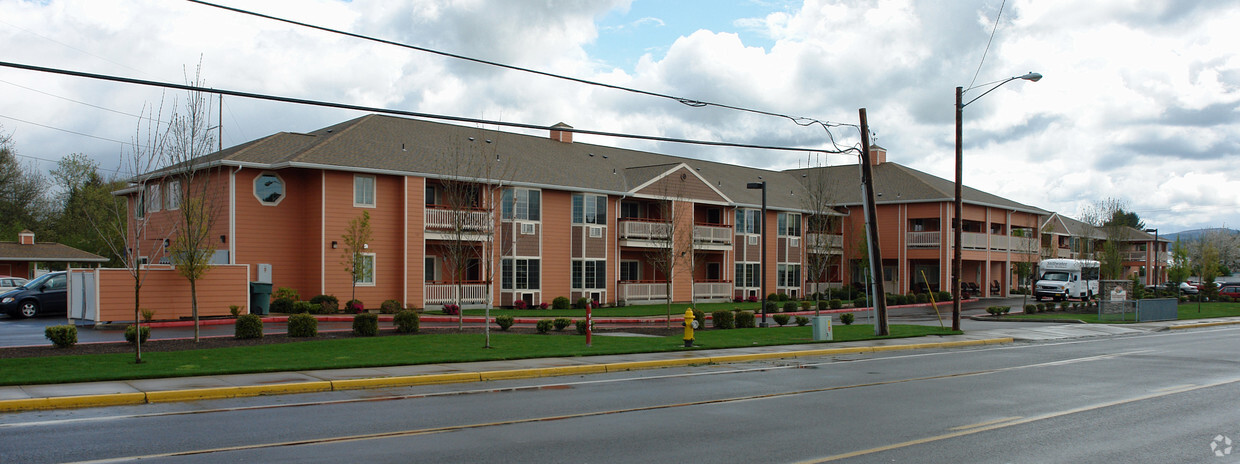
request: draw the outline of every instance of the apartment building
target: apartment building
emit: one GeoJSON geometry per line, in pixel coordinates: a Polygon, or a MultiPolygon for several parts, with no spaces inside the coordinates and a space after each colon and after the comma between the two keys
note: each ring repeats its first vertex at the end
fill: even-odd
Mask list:
{"type": "MultiPolygon", "coordinates": [[[[1107,241],[1111,239],[1105,229],[1060,214],[1054,213],[1046,218],[1041,225],[1041,257],[1047,258],[1098,259],[1107,241]]],[[[1119,252],[1123,265],[1122,278],[1129,279],[1135,274],[1146,286],[1167,282],[1167,269],[1171,263],[1168,251],[1171,241],[1164,237],[1158,237],[1145,231],[1121,225],[1114,232],[1115,237],[1119,242],[1119,252]]]]}

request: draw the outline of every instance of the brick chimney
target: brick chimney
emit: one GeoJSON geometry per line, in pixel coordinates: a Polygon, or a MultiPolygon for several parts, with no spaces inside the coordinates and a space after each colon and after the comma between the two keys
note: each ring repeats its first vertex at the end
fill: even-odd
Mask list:
{"type": "Polygon", "coordinates": [[[881,146],[875,145],[870,145],[870,160],[871,164],[876,166],[882,164],[886,162],[886,158],[887,150],[881,146]]]}
{"type": "Polygon", "coordinates": [[[572,126],[566,124],[561,122],[551,126],[550,137],[552,139],[564,143],[572,143],[573,132],[560,129],[572,129],[572,126]]]}
{"type": "Polygon", "coordinates": [[[34,245],[34,233],[29,230],[22,230],[18,235],[18,240],[20,245],[34,245]]]}

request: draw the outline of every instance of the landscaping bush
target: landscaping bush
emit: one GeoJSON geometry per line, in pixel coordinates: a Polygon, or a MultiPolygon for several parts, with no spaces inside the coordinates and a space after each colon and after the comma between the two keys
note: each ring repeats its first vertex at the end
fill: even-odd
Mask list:
{"type": "Polygon", "coordinates": [[[863,308],[867,306],[867,302],[865,297],[857,297],[852,302],[854,308],[863,308]]]}
{"type": "Polygon", "coordinates": [[[405,334],[417,333],[420,327],[420,318],[416,311],[408,309],[400,311],[393,317],[393,321],[396,326],[396,332],[405,334]]]}
{"type": "Polygon", "coordinates": [[[767,295],[766,301],[780,301],[779,299],[781,294],[773,293],[771,293],[767,295]]]}
{"type": "MultiPolygon", "coordinates": [[[[308,311],[307,312],[311,314],[335,314],[338,310],[338,305],[330,301],[325,301],[318,304],[309,303],[308,311]]],[[[296,307],[296,302],[294,306],[296,307]]]]}
{"type": "Polygon", "coordinates": [[[556,318],[553,320],[553,324],[556,331],[561,331],[571,324],[573,322],[568,318],[564,318],[556,318]]]}
{"type": "Polygon", "coordinates": [[[585,335],[587,332],[587,321],[583,320],[578,320],[574,322],[576,327],[577,334],[581,335],[585,335]]]}
{"type": "Polygon", "coordinates": [[[298,301],[300,298],[299,293],[295,290],[291,288],[287,287],[278,287],[272,294],[273,300],[278,299],[282,299],[292,301],[298,301]]]}
{"type": "Polygon", "coordinates": [[[45,328],[45,337],[51,341],[58,348],[66,348],[71,347],[77,343],[77,328],[73,325],[61,325],[49,326],[45,328]]]}
{"type": "Polygon", "coordinates": [[[345,311],[348,313],[352,313],[357,314],[362,312],[365,310],[363,302],[361,300],[353,299],[346,302],[345,307],[345,311]]]}
{"type": "Polygon", "coordinates": [[[1036,305],[1032,304],[1026,304],[1024,307],[1024,312],[1027,314],[1032,314],[1037,312],[1037,308],[1036,305]]]}
{"type": "Polygon", "coordinates": [[[339,302],[336,297],[329,295],[317,295],[308,300],[311,305],[323,307],[319,310],[321,314],[329,314],[337,312],[339,309],[339,302]]]}
{"type": "Polygon", "coordinates": [[[694,317],[694,320],[698,322],[698,328],[705,328],[706,324],[706,321],[704,312],[698,309],[694,308],[692,309],[694,317]]]}
{"type": "Polygon", "coordinates": [[[229,305],[229,307],[230,315],[235,318],[241,315],[240,310],[241,309],[239,305],[229,305]]]}
{"type": "MultiPolygon", "coordinates": [[[[827,301],[818,301],[816,306],[817,310],[822,311],[829,309],[829,302],[827,301]]],[[[837,301],[839,300],[835,300],[833,301],[837,301]]]]}
{"type": "Polygon", "coordinates": [[[753,312],[749,311],[742,311],[735,314],[735,324],[736,328],[755,328],[755,316],[753,312]]]}
{"type": "Polygon", "coordinates": [[[378,332],[378,320],[376,314],[366,313],[360,313],[354,316],[352,327],[352,333],[356,336],[375,336],[378,332]]]}
{"type": "Polygon", "coordinates": [[[851,325],[855,320],[855,315],[852,313],[844,313],[840,315],[840,321],[845,325],[851,325]]]}
{"type": "Polygon", "coordinates": [[[441,312],[446,315],[460,315],[460,306],[456,304],[450,303],[442,306],[441,312]]]}
{"type": "Polygon", "coordinates": [[[294,314],[289,317],[287,322],[288,328],[288,337],[317,337],[317,319],[308,314],[294,314]]]}
{"type": "Polygon", "coordinates": [[[258,339],[263,337],[263,323],[260,316],[252,314],[238,316],[235,322],[234,338],[239,339],[258,339]]]}
{"type": "Polygon", "coordinates": [[[733,311],[723,310],[712,312],[712,327],[719,329],[731,329],[735,328],[734,321],[734,315],[733,311]]]}
{"type": "Polygon", "coordinates": [[[773,313],[778,312],[777,303],[769,300],[765,303],[764,308],[765,312],[769,313],[773,313]]]}
{"type": "Polygon", "coordinates": [[[1070,306],[1070,302],[1066,301],[1060,303],[1060,308],[1063,312],[1068,310],[1070,306]]]}
{"type": "Polygon", "coordinates": [[[755,295],[750,295],[746,300],[749,302],[756,302],[760,299],[755,295]]]}
{"type": "Polygon", "coordinates": [[[795,312],[797,309],[797,303],[793,301],[786,301],[783,305],[783,312],[795,312]]]}
{"type": "Polygon", "coordinates": [[[1037,304],[1038,308],[1038,312],[1047,312],[1048,307],[1047,303],[1039,303],[1037,304]]]}
{"type": "Polygon", "coordinates": [[[590,302],[590,300],[584,297],[582,297],[577,299],[575,304],[573,306],[574,309],[585,309],[590,302]]]}
{"type": "Polygon", "coordinates": [[[527,309],[527,305],[526,301],[518,299],[519,300],[515,300],[513,305],[514,309],[521,310],[527,309]]]}
{"type": "Polygon", "coordinates": [[[552,304],[552,309],[570,309],[570,300],[566,297],[560,296],[553,299],[552,304]]]}
{"type": "Polygon", "coordinates": [[[986,311],[993,316],[998,316],[1007,312],[1009,309],[1008,307],[1000,306],[991,306],[986,308],[986,311]]]}
{"type": "Polygon", "coordinates": [[[495,321],[501,331],[506,331],[513,325],[515,321],[513,316],[500,315],[502,316],[496,316],[495,321]]]}
{"type": "Polygon", "coordinates": [[[791,316],[787,314],[777,314],[772,317],[773,321],[777,323],[777,324],[781,326],[785,326],[790,320],[791,316]]]}
{"type": "MultiPolygon", "coordinates": [[[[135,343],[135,327],[132,325],[128,325],[125,330],[124,335],[126,341],[131,344],[135,343]]],[[[150,335],[150,328],[145,326],[141,327],[141,342],[144,343],[147,341],[150,335]]]]}
{"type": "Polygon", "coordinates": [[[928,303],[930,299],[930,294],[928,293],[920,293],[916,295],[916,303],[922,304],[924,303],[928,303]]]}
{"type": "Polygon", "coordinates": [[[539,304],[539,308],[545,310],[549,308],[550,306],[550,304],[546,302],[542,302],[539,304]]]}
{"type": "Polygon", "coordinates": [[[839,299],[832,299],[828,302],[830,309],[834,310],[843,308],[842,307],[842,301],[839,299]]]}
{"type": "Polygon", "coordinates": [[[941,291],[940,292],[936,292],[935,297],[936,301],[942,302],[945,301],[951,301],[953,298],[951,292],[941,291]]]}
{"type": "Polygon", "coordinates": [[[803,316],[796,316],[795,321],[798,327],[799,326],[803,326],[807,325],[810,321],[809,317],[803,316]]]}
{"type": "Polygon", "coordinates": [[[898,294],[887,294],[887,303],[892,306],[897,305],[901,305],[905,304],[905,296],[898,294]]]}
{"type": "Polygon", "coordinates": [[[543,334],[548,334],[552,327],[552,320],[546,319],[542,319],[537,322],[536,327],[538,333],[543,334]]]}
{"type": "Polygon", "coordinates": [[[813,306],[813,302],[809,301],[804,301],[800,302],[801,311],[809,311],[812,306],[813,306]]]}
{"type": "Polygon", "coordinates": [[[390,299],[382,302],[380,308],[380,312],[383,314],[395,314],[399,312],[404,309],[403,304],[399,301],[394,299],[390,299]]]}
{"type": "Polygon", "coordinates": [[[271,312],[276,313],[287,314],[295,312],[295,306],[297,302],[293,300],[283,299],[273,299],[270,303],[269,308],[271,312]]]}

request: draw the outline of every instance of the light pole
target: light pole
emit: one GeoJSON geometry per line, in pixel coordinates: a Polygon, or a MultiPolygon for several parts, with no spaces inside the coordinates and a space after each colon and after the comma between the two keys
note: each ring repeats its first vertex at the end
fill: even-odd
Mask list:
{"type": "Polygon", "coordinates": [[[1159,232],[1157,228],[1148,228],[1143,231],[1149,233],[1154,233],[1155,239],[1153,245],[1153,284],[1157,293],[1159,282],[1158,266],[1159,260],[1159,247],[1158,236],[1159,232]]]}
{"type": "Polygon", "coordinates": [[[761,200],[761,218],[759,222],[761,241],[761,257],[760,270],[761,274],[760,281],[762,299],[761,308],[761,320],[760,327],[767,327],[767,315],[766,311],[767,301],[767,245],[766,238],[767,194],[766,181],[747,183],[747,189],[760,189],[762,193],[761,200]]]}
{"type": "Polygon", "coordinates": [[[1031,72],[1021,76],[1015,76],[1002,81],[967,102],[962,102],[964,89],[956,86],[955,95],[956,144],[955,149],[955,190],[953,228],[953,266],[951,283],[953,296],[952,323],[952,331],[961,331],[960,325],[961,309],[961,295],[960,276],[962,272],[962,215],[963,211],[962,190],[962,116],[964,107],[970,104],[1003,85],[1014,80],[1021,79],[1036,82],[1042,78],[1042,74],[1031,72]]]}

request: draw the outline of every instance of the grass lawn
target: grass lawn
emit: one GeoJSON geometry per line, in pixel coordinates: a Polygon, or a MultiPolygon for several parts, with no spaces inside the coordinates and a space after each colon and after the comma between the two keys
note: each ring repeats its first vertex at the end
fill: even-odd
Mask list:
{"type": "MultiPolygon", "coordinates": [[[[668,312],[666,304],[652,304],[648,305],[633,305],[615,308],[596,308],[592,310],[592,317],[643,317],[666,316],[668,312]]],[[[517,317],[566,317],[585,318],[585,309],[544,310],[538,309],[517,310],[513,309],[490,309],[491,316],[506,315],[517,317]]],[[[728,302],[724,303],[700,303],[696,305],[698,309],[708,314],[714,311],[739,309],[756,311],[760,309],[760,302],[743,302],[739,303],[728,302]]],[[[685,303],[672,303],[671,308],[671,316],[682,316],[689,305],[685,303]]],[[[462,312],[468,316],[484,316],[484,309],[467,309],[462,312]]],[[[433,316],[439,311],[431,310],[426,313],[433,316]]]]}
{"type": "MultiPolygon", "coordinates": [[[[341,339],[169,352],[144,353],[142,364],[133,364],[133,354],[111,354],[0,359],[0,385],[17,385],[135,379],[380,366],[636,353],[790,344],[813,343],[811,328],[791,326],[760,329],[704,330],[696,332],[696,348],[685,349],[680,336],[653,337],[594,337],[594,347],[585,347],[584,336],[492,333],[492,349],[482,349],[483,336],[479,334],[424,334],[341,339]]],[[[874,338],[872,326],[866,325],[834,326],[835,342],[882,338],[899,338],[960,333],[926,326],[890,325],[891,336],[874,338]]]]}
{"type": "MultiPolygon", "coordinates": [[[[1178,320],[1185,320],[1240,316],[1240,303],[1226,303],[1212,302],[1200,304],[1200,312],[1197,302],[1178,304],[1178,320]]],[[[1131,313],[1125,315],[1127,320],[1121,320],[1119,315],[1110,314],[1103,320],[1099,320],[1096,310],[1091,313],[1068,313],[1062,312],[1040,313],[1028,315],[1022,314],[1014,314],[1006,316],[1002,319],[1017,320],[1046,320],[1069,319],[1079,320],[1089,323],[1130,323],[1135,322],[1135,315],[1131,313]]]]}

